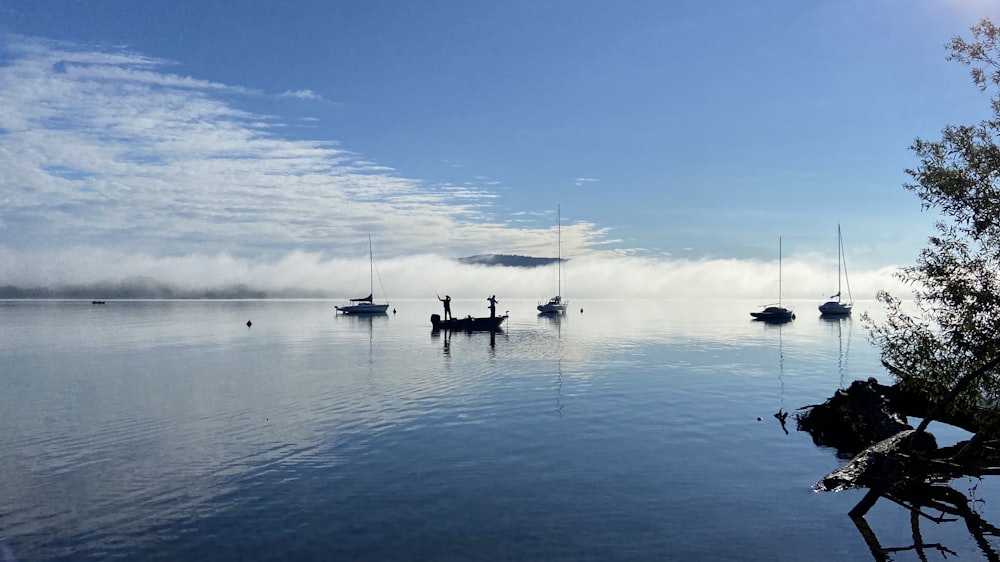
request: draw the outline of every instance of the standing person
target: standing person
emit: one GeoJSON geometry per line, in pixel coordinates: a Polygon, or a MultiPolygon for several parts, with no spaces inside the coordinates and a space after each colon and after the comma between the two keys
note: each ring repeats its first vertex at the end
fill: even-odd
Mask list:
{"type": "Polygon", "coordinates": [[[451,297],[449,295],[445,295],[447,296],[443,299],[438,296],[438,299],[443,303],[444,311],[444,319],[447,320],[452,318],[450,306],[451,301],[451,297]]]}
{"type": "Polygon", "coordinates": [[[498,302],[494,294],[486,299],[490,302],[489,308],[490,310],[490,317],[495,319],[496,304],[498,302]]]}

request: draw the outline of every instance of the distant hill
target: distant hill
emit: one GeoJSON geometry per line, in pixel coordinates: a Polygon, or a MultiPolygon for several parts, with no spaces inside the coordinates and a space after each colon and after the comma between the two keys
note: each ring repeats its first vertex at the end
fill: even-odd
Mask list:
{"type": "MultiPolygon", "coordinates": [[[[513,267],[531,268],[553,264],[560,260],[559,258],[541,257],[534,257],[514,255],[492,254],[484,254],[458,258],[457,261],[464,264],[479,265],[513,267]]],[[[568,260],[563,258],[564,262],[568,260]]]]}

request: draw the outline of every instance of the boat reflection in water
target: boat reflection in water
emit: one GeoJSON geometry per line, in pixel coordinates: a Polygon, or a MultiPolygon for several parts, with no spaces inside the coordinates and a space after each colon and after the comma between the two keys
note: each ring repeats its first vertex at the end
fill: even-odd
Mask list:
{"type": "Polygon", "coordinates": [[[451,353],[451,340],[453,332],[460,331],[471,337],[475,333],[489,332],[489,347],[492,356],[495,351],[496,341],[496,335],[505,333],[500,327],[492,330],[463,330],[441,329],[432,329],[431,335],[432,339],[442,338],[443,342],[443,353],[448,357],[451,353]]]}

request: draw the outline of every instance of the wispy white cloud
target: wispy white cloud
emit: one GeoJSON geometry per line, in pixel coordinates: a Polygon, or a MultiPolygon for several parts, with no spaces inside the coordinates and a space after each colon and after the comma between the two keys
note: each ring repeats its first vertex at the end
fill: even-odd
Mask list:
{"type": "MultiPolygon", "coordinates": [[[[366,255],[368,235],[372,236],[385,282],[395,296],[425,297],[421,283],[452,287],[453,294],[475,296],[485,287],[509,297],[545,297],[554,280],[554,268],[492,270],[459,265],[447,258],[490,252],[552,257],[556,252],[557,227],[553,210],[497,210],[492,178],[479,177],[469,184],[435,184],[403,176],[397,170],[345,148],[334,140],[300,140],[281,137],[285,123],[278,117],[244,109],[246,99],[267,100],[255,91],[171,73],[175,64],[124,50],[102,51],[61,43],[15,38],[8,43],[0,64],[0,265],[6,283],[27,285],[98,282],[146,276],[178,285],[210,287],[245,284],[265,290],[328,290],[339,296],[350,294],[366,255]]],[[[720,260],[708,261],[644,258],[625,248],[613,229],[586,220],[562,220],[562,254],[571,258],[566,277],[568,294],[594,298],[627,295],[665,298],[736,293],[768,299],[776,289],[774,264],[720,260]]],[[[819,258],[796,264],[792,258],[785,265],[785,286],[821,295],[830,292],[820,281],[836,268],[819,258]]],[[[871,293],[885,285],[886,271],[852,272],[852,284],[871,293]]],[[[580,184],[596,182],[595,178],[577,178],[580,184]]]]}
{"type": "Polygon", "coordinates": [[[588,183],[595,183],[601,181],[595,178],[579,177],[574,180],[576,186],[581,186],[588,183]]]}
{"type": "Polygon", "coordinates": [[[300,99],[321,101],[323,99],[321,95],[309,89],[301,89],[297,90],[287,90],[281,94],[281,97],[288,97],[300,99]]]}
{"type": "MultiPolygon", "coordinates": [[[[296,251],[335,255],[371,234],[382,240],[382,251],[402,256],[433,251],[454,255],[489,252],[501,247],[527,253],[550,248],[551,229],[514,228],[483,211],[497,196],[481,183],[458,187],[428,184],[345,149],[333,141],[285,139],[279,134],[285,124],[275,116],[247,111],[240,106],[248,95],[260,102],[258,92],[172,73],[173,63],[124,50],[102,51],[61,43],[13,37],[0,70],[0,179],[5,187],[0,208],[0,227],[6,230],[0,242],[25,260],[42,251],[56,252],[72,246],[101,247],[127,255],[169,256],[227,254],[239,259],[275,260],[296,251]]],[[[564,237],[564,246],[579,253],[599,242],[608,231],[582,221],[564,237]]],[[[285,93],[306,98],[316,95],[306,89],[285,93]]]]}

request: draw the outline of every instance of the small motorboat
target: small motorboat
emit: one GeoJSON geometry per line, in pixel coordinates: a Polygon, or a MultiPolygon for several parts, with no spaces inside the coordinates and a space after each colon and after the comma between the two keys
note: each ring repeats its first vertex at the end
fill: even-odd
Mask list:
{"type": "Polygon", "coordinates": [[[477,317],[467,316],[463,318],[453,318],[442,320],[440,314],[432,314],[430,318],[433,330],[472,331],[495,331],[499,330],[504,320],[507,319],[507,315],[484,317],[477,317]]]}

